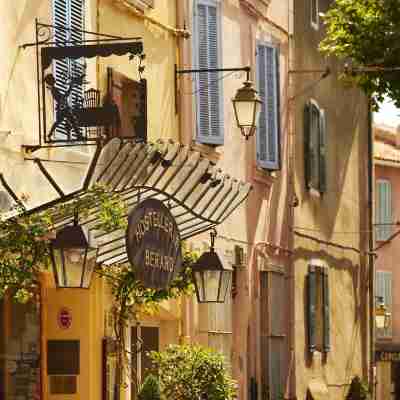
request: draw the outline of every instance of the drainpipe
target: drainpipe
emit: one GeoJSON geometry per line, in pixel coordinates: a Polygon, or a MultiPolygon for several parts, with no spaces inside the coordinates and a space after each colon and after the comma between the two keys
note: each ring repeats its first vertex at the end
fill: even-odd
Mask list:
{"type": "Polygon", "coordinates": [[[370,98],[368,104],[368,226],[369,236],[368,240],[369,244],[369,256],[368,260],[369,274],[369,313],[370,319],[369,323],[370,337],[370,357],[369,380],[370,390],[372,399],[375,399],[375,375],[376,371],[375,356],[375,285],[374,254],[373,255],[374,247],[374,236],[373,213],[373,179],[374,175],[373,164],[373,145],[372,114],[372,103],[370,98]]]}

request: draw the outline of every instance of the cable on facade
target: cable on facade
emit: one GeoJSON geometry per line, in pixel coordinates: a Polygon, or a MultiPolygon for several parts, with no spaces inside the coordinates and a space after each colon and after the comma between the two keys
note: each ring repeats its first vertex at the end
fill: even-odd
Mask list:
{"type": "MultiPolygon", "coordinates": [[[[348,246],[333,242],[320,239],[313,236],[298,232],[299,231],[293,231],[295,235],[300,237],[314,241],[320,244],[321,244],[337,248],[342,250],[346,250],[356,252],[357,254],[366,255],[372,255],[376,256],[376,252],[368,252],[370,251],[365,252],[361,250],[351,246],[348,246]]],[[[400,230],[399,233],[400,235],[400,230]]]]}
{"type": "Polygon", "coordinates": [[[400,235],[400,229],[393,234],[386,240],[382,242],[379,246],[378,246],[373,250],[375,251],[379,250],[387,244],[389,243],[395,238],[399,235],[400,235]]]}
{"type": "Polygon", "coordinates": [[[139,18],[145,20],[154,25],[178,37],[183,37],[184,39],[188,39],[191,37],[191,33],[186,28],[182,29],[175,28],[159,21],[145,14],[127,1],[125,0],[113,0],[114,3],[121,6],[139,18]]]}

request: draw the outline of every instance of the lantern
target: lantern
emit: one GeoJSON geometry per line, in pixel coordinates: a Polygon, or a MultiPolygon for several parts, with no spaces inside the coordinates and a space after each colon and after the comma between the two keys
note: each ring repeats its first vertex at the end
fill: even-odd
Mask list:
{"type": "Polygon", "coordinates": [[[214,246],[216,232],[215,230],[210,233],[211,239],[211,243],[210,250],[202,254],[192,268],[193,276],[197,299],[199,303],[224,303],[232,277],[232,271],[224,268],[222,263],[218,255],[215,251],[214,246]]]}
{"type": "Polygon", "coordinates": [[[240,129],[243,136],[245,136],[246,140],[255,133],[261,109],[262,101],[258,95],[257,91],[254,89],[251,81],[245,81],[243,87],[238,90],[234,99],[232,99],[237,125],[240,129]]]}
{"type": "Polygon", "coordinates": [[[93,271],[95,266],[98,249],[94,245],[90,237],[88,232],[77,223],[75,218],[74,225],[65,227],[56,233],[56,238],[51,241],[50,250],[53,269],[56,284],[58,288],[89,288],[93,271]]]}
{"type": "Polygon", "coordinates": [[[391,315],[387,310],[382,297],[377,297],[378,303],[375,312],[375,316],[376,328],[379,329],[384,329],[388,327],[390,322],[391,315]]]}

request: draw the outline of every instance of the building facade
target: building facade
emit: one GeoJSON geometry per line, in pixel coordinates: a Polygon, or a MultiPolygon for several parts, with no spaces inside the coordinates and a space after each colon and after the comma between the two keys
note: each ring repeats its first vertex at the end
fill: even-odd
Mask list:
{"type": "Polygon", "coordinates": [[[370,267],[368,263],[368,163],[368,100],[358,89],[345,87],[339,79],[341,64],[332,58],[325,58],[318,50],[319,42],[324,38],[324,25],[321,17],[333,2],[326,0],[294,2],[294,61],[291,76],[294,89],[291,96],[294,110],[293,167],[291,174],[294,184],[294,195],[296,199],[293,210],[292,231],[291,301],[292,305],[290,342],[291,358],[291,398],[345,398],[355,375],[367,383],[370,372],[370,354],[368,306],[369,293],[367,285],[370,267]]]}
{"type": "MultiPolygon", "coordinates": [[[[177,216],[181,231],[191,249],[202,252],[209,248],[208,229],[217,225],[216,249],[225,266],[233,271],[232,285],[224,304],[197,304],[194,296],[163,303],[157,314],[130,321],[126,334],[128,349],[140,341],[143,350],[129,359],[134,372],[119,395],[121,399],[132,400],[150,367],[146,351],[162,349],[173,343],[200,343],[222,351],[239,385],[237,398],[253,400],[344,398],[355,375],[366,381],[369,371],[368,289],[364,284],[368,278],[368,219],[367,155],[368,109],[367,99],[357,90],[344,88],[333,71],[339,64],[320,55],[317,48],[324,31],[318,15],[329,7],[329,0],[286,1],[276,0],[42,0],[37,4],[6,4],[0,19],[1,42],[6,61],[1,63],[0,102],[0,172],[28,209],[50,204],[52,200],[79,189],[87,176],[95,180],[104,175],[116,190],[130,179],[160,192],[159,182],[178,210],[182,202],[202,223],[197,230],[177,216]],[[246,141],[236,124],[231,100],[247,78],[243,67],[250,67],[250,76],[263,102],[256,133],[246,141]],[[87,58],[75,56],[66,62],[56,51],[73,51],[65,46],[86,40],[95,45],[102,40],[123,39],[143,43],[145,58],[112,48],[87,58]],[[84,108],[107,108],[109,120],[101,126],[79,125],[69,111],[84,108]],[[98,163],[105,174],[90,170],[96,155],[95,146],[81,146],[82,142],[98,135],[113,139],[98,163]],[[33,47],[36,17],[44,25],[36,38],[53,41],[55,50],[42,57],[43,75],[33,47]],[[120,137],[134,145],[122,147],[120,137]],[[140,148],[140,158],[133,154],[132,148],[140,148]],[[223,203],[235,192],[231,205],[223,203]],[[164,155],[153,158],[155,148],[164,155]],[[66,91],[71,97],[61,104],[66,91]]],[[[6,298],[0,304],[0,329],[6,333],[0,340],[0,400],[28,397],[33,399],[86,398],[118,399],[115,388],[115,360],[107,347],[113,335],[112,295],[105,280],[95,276],[89,289],[57,289],[51,273],[42,274],[40,299],[26,306],[15,305],[6,298]],[[71,370],[59,368],[69,358],[71,370]]],[[[98,262],[121,261],[118,249],[103,242],[98,262]]],[[[7,211],[13,200],[6,188],[0,195],[3,211],[7,211]]]]}
{"type": "Polygon", "coordinates": [[[398,145],[398,130],[383,126],[374,126],[374,158],[375,180],[375,235],[377,252],[376,267],[376,284],[375,293],[377,305],[383,302],[388,316],[385,322],[385,328],[376,330],[376,342],[375,346],[377,366],[377,399],[397,399],[399,395],[399,363],[398,359],[400,350],[398,297],[397,288],[399,280],[398,273],[395,267],[397,258],[397,247],[396,238],[391,238],[397,231],[398,211],[397,207],[398,185],[399,178],[398,173],[399,150],[398,145]]]}

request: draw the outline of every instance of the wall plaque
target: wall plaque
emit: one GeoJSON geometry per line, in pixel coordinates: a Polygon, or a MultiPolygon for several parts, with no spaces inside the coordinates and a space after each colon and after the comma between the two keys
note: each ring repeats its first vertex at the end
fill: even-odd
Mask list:
{"type": "Polygon", "coordinates": [[[64,307],[60,309],[57,316],[58,324],[61,329],[68,329],[71,327],[72,323],[72,315],[70,310],[64,307]]]}
{"type": "Polygon", "coordinates": [[[48,375],[79,375],[80,371],[80,340],[47,340],[47,371],[48,375]]]}
{"type": "Polygon", "coordinates": [[[133,210],[129,216],[126,238],[126,243],[128,258],[135,271],[137,279],[141,281],[145,287],[157,289],[167,288],[171,281],[180,271],[182,262],[180,234],[175,220],[169,210],[161,201],[154,199],[146,199],[133,210]]]}

